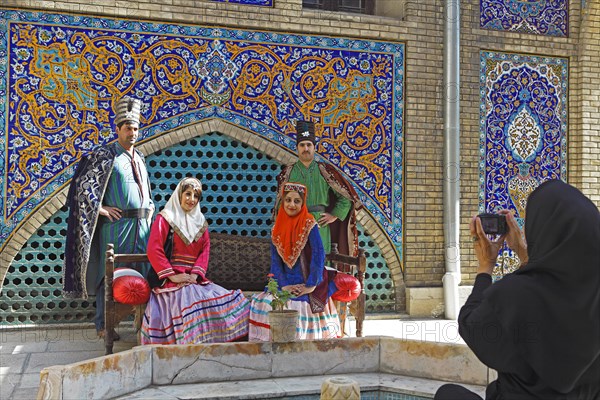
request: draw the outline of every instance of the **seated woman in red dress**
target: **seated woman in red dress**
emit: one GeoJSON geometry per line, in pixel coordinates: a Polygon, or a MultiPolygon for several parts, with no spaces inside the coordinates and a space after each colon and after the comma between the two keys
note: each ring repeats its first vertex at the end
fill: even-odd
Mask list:
{"type": "Polygon", "coordinates": [[[141,344],[181,344],[239,341],[248,335],[249,302],[240,290],[230,291],[206,279],[210,247],[208,225],[199,205],[202,184],[195,178],[185,178],[180,182],[164,208],[157,216],[152,226],[147,247],[147,255],[161,282],[160,286],[154,288],[147,305],[142,324],[141,344]],[[172,229],[172,249],[170,259],[165,253],[165,245],[172,229]]]}

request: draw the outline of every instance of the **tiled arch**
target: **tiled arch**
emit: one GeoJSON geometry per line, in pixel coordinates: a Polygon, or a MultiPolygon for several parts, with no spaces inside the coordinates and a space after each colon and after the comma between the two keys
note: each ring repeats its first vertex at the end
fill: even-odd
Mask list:
{"type": "MultiPolygon", "coordinates": [[[[282,164],[291,164],[297,159],[294,153],[250,131],[241,128],[229,122],[216,118],[212,118],[197,123],[188,125],[140,143],[137,147],[143,154],[147,155],[172,146],[186,140],[201,136],[213,132],[219,132],[247,145],[252,147],[282,164]]],[[[0,254],[0,276],[3,281],[8,269],[14,258],[32,235],[54,214],[65,204],[68,190],[68,185],[57,191],[30,215],[13,234],[0,254]]],[[[380,249],[388,267],[395,287],[396,303],[404,302],[405,288],[400,258],[391,239],[367,210],[363,208],[357,214],[357,219],[366,232],[380,249]]]]}

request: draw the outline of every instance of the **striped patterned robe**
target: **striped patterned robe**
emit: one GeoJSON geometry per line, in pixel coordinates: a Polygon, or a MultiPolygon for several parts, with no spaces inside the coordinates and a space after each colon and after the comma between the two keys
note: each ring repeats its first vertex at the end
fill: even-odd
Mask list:
{"type": "Polygon", "coordinates": [[[162,287],[153,289],[142,323],[141,336],[141,344],[185,344],[229,342],[244,338],[248,332],[249,302],[240,290],[228,290],[212,282],[205,277],[208,265],[210,249],[209,230],[205,229],[201,237],[188,245],[177,234],[173,234],[173,248],[171,258],[167,259],[163,248],[169,229],[169,223],[159,213],[151,230],[147,251],[150,262],[161,279],[183,273],[198,275],[196,284],[178,284],[166,279],[162,287]]]}
{"type": "Polygon", "coordinates": [[[115,244],[115,251],[119,253],[144,253],[150,226],[150,220],[125,219],[111,224],[107,218],[98,216],[101,204],[127,209],[144,207],[154,209],[151,197],[148,175],[143,155],[135,149],[135,161],[142,179],[143,199],[132,175],[131,166],[131,157],[117,141],[108,145],[98,147],[88,154],[82,157],[72,179],[67,200],[69,208],[68,226],[65,244],[65,258],[63,270],[63,296],[70,298],[80,298],[87,299],[89,295],[95,295],[97,287],[104,275],[104,263],[106,244],[111,242],[115,244]]]}
{"type": "MultiPolygon", "coordinates": [[[[116,142],[115,150],[116,154],[111,175],[110,175],[102,203],[106,206],[116,207],[122,210],[145,208],[153,208],[148,174],[144,162],[138,154],[134,153],[134,161],[141,179],[141,190],[136,182],[132,168],[132,156],[116,142]]],[[[115,253],[146,254],[146,247],[150,231],[151,219],[127,218],[122,218],[111,223],[108,218],[100,217],[100,249],[104,249],[101,253],[98,275],[96,277],[96,285],[100,283],[104,276],[104,262],[106,245],[112,242],[115,246],[115,253]]],[[[147,263],[139,267],[139,271],[145,276],[150,267],[147,263]]]]}

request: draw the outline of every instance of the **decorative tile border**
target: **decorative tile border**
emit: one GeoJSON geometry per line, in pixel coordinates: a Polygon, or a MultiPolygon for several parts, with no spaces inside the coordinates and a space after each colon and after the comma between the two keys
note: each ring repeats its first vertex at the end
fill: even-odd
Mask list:
{"type": "Polygon", "coordinates": [[[116,99],[127,94],[143,100],[143,141],[183,126],[217,117],[291,150],[295,148],[294,122],[301,117],[313,119],[323,134],[319,137],[318,156],[338,167],[354,184],[366,207],[383,227],[402,256],[404,44],[336,38],[165,24],[56,14],[0,10],[0,54],[7,62],[0,65],[0,145],[4,150],[0,155],[0,242],[2,247],[18,225],[46,199],[68,182],[81,155],[94,147],[115,140],[111,122],[114,116],[113,105],[116,99]]]}
{"type": "Polygon", "coordinates": [[[554,1],[538,0],[530,0],[526,1],[518,0],[480,0],[480,27],[487,29],[510,31],[561,37],[568,37],[568,0],[558,0],[554,1]]]}

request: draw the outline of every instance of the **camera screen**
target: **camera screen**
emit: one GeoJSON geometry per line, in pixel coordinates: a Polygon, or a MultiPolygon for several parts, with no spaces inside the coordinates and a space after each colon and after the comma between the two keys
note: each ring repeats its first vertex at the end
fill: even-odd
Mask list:
{"type": "Polygon", "coordinates": [[[498,230],[498,219],[492,218],[483,218],[482,220],[481,218],[482,226],[485,232],[497,232],[498,230]]]}
{"type": "Polygon", "coordinates": [[[497,214],[480,214],[479,216],[483,229],[486,234],[499,234],[501,235],[507,232],[507,228],[505,216],[497,214]]]}

